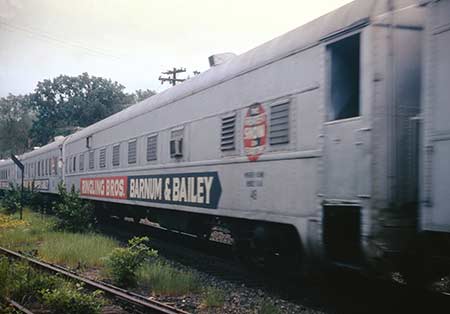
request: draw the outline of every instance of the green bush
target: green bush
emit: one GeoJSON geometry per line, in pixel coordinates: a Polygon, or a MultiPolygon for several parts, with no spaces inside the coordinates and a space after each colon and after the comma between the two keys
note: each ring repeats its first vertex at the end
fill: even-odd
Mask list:
{"type": "Polygon", "coordinates": [[[23,199],[22,196],[21,187],[17,185],[11,184],[10,185],[9,189],[3,191],[4,195],[1,200],[1,204],[4,208],[6,213],[13,214],[20,210],[21,202],[23,202],[23,206],[29,206],[33,210],[37,211],[41,211],[45,207],[43,204],[43,196],[32,188],[24,188],[23,195],[23,199]]]}
{"type": "Polygon", "coordinates": [[[1,297],[9,297],[21,303],[34,302],[40,299],[38,291],[42,289],[55,288],[61,281],[61,279],[57,277],[52,277],[32,269],[28,264],[23,262],[19,263],[12,263],[6,258],[0,258],[0,280],[1,284],[0,293],[1,297]]]}
{"type": "Polygon", "coordinates": [[[114,283],[115,284],[121,286],[132,286],[136,284],[136,273],[138,269],[144,262],[146,258],[157,255],[158,252],[148,247],[146,243],[149,241],[148,237],[135,237],[128,241],[128,247],[124,248],[116,248],[106,257],[105,262],[106,269],[109,276],[114,283]]]}
{"type": "Polygon", "coordinates": [[[44,204],[44,200],[42,194],[37,192],[32,189],[28,189],[26,195],[26,204],[31,210],[44,213],[45,212],[47,208],[44,204]]]}
{"type": "Polygon", "coordinates": [[[103,293],[97,290],[91,294],[83,293],[83,286],[78,284],[74,287],[73,285],[67,283],[57,289],[45,289],[40,291],[42,298],[42,302],[47,309],[52,313],[58,314],[62,313],[69,314],[92,314],[99,313],[103,305],[102,299],[97,298],[103,293]]]}
{"type": "Polygon", "coordinates": [[[12,299],[19,301],[19,303],[24,303],[33,302],[39,299],[40,296],[38,292],[42,289],[51,289],[57,287],[62,281],[59,277],[51,276],[34,270],[26,263],[18,263],[11,266],[10,280],[8,285],[10,290],[10,295],[12,299]]]}
{"type": "Polygon", "coordinates": [[[72,232],[82,232],[91,229],[95,221],[94,218],[93,209],[90,203],[81,199],[73,186],[72,187],[70,192],[67,192],[64,184],[60,184],[58,187],[60,198],[58,202],[54,203],[53,210],[58,220],[57,228],[72,232]]]}
{"type": "Polygon", "coordinates": [[[1,201],[1,203],[4,208],[6,213],[11,214],[15,213],[20,210],[21,204],[21,194],[20,190],[16,185],[10,184],[10,188],[4,191],[4,195],[1,201]]]}
{"type": "Polygon", "coordinates": [[[103,298],[99,298],[100,292],[95,292],[91,294],[87,294],[83,292],[83,286],[74,284],[64,280],[60,277],[35,270],[26,263],[18,263],[12,262],[5,258],[0,257],[0,304],[3,298],[8,297],[15,300],[24,305],[31,304],[42,304],[51,313],[78,313],[85,314],[99,313],[104,303],[103,298]]]}

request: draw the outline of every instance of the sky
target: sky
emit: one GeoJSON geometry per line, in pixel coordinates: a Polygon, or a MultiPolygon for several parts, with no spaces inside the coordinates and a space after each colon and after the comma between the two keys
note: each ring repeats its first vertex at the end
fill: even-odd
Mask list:
{"type": "Polygon", "coordinates": [[[227,52],[240,54],[308,22],[351,1],[347,0],[317,0],[313,1],[289,0],[157,0],[0,0],[0,98],[10,94],[25,94],[33,91],[38,81],[55,77],[61,74],[78,75],[85,72],[117,81],[125,86],[127,92],[148,88],[159,92],[170,87],[167,83],[162,86],[158,78],[162,72],[175,67],[184,67],[188,72],[180,76],[192,75],[193,71],[203,71],[209,68],[208,57],[213,54],[227,52]]]}

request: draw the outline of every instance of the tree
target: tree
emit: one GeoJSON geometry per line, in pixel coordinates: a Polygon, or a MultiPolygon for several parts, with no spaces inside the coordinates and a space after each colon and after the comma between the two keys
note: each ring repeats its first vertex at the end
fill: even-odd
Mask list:
{"type": "Polygon", "coordinates": [[[61,75],[51,80],[47,79],[38,83],[34,93],[30,97],[31,105],[37,114],[31,130],[31,136],[35,145],[42,145],[48,143],[51,138],[57,135],[66,135],[71,133],[78,127],[86,127],[115,113],[123,109],[129,104],[134,102],[134,96],[124,93],[125,87],[117,82],[113,82],[109,79],[87,75],[89,73],[84,73],[78,76],[73,76],[61,75]]]}
{"type": "Polygon", "coordinates": [[[136,103],[144,100],[151,97],[152,96],[156,94],[156,92],[149,89],[143,90],[140,89],[136,90],[134,94],[135,102],[136,103]]]}
{"type": "Polygon", "coordinates": [[[10,153],[20,154],[29,149],[30,143],[28,139],[28,135],[32,125],[32,113],[30,110],[30,99],[29,95],[21,96],[23,95],[15,96],[10,94],[6,97],[0,98],[0,158],[9,157],[10,153]]]}

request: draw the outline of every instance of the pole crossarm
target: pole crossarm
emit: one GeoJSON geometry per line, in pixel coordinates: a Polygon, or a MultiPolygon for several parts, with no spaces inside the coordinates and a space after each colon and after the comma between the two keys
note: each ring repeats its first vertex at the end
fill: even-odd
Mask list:
{"type": "Polygon", "coordinates": [[[175,68],[175,66],[172,70],[168,70],[164,72],[161,73],[169,76],[167,77],[163,77],[161,76],[158,78],[161,82],[161,84],[164,84],[164,82],[168,82],[174,86],[175,86],[177,82],[182,82],[186,80],[177,78],[177,74],[186,72],[186,68],[175,68]]]}

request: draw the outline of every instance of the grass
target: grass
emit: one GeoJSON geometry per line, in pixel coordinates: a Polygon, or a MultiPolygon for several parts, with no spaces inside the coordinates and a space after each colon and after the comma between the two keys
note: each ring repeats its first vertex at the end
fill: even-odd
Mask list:
{"type": "MultiPolygon", "coordinates": [[[[13,250],[25,252],[34,251],[40,259],[53,263],[73,267],[104,268],[104,258],[120,245],[111,238],[96,233],[74,233],[55,231],[56,220],[49,216],[44,216],[28,210],[24,210],[24,221],[17,220],[18,215],[3,215],[0,208],[0,245],[13,250]]],[[[175,296],[201,292],[198,278],[191,272],[179,270],[163,261],[153,258],[140,267],[137,273],[137,282],[139,286],[150,290],[155,294],[175,296]]],[[[224,295],[218,290],[211,290],[206,293],[205,304],[209,306],[220,306],[224,299],[224,295]]],[[[100,272],[105,274],[104,269],[100,272]]]]}
{"type": "Polygon", "coordinates": [[[72,267],[80,266],[94,267],[101,266],[103,262],[102,258],[109,254],[113,249],[118,246],[117,242],[108,237],[92,233],[83,234],[69,233],[54,231],[55,221],[53,217],[45,216],[26,210],[24,213],[24,222],[17,220],[15,216],[7,216],[0,213],[0,246],[14,250],[28,252],[33,250],[37,250],[38,256],[48,262],[66,265],[72,267]]]}
{"type": "Polygon", "coordinates": [[[0,213],[0,221],[4,222],[0,224],[0,246],[2,246],[14,250],[29,251],[36,248],[39,243],[43,240],[43,236],[53,228],[55,220],[47,217],[43,218],[39,215],[26,210],[24,213],[24,220],[22,221],[18,220],[18,215],[9,216],[0,213]]]}
{"type": "Polygon", "coordinates": [[[191,272],[179,270],[161,261],[153,260],[146,263],[138,270],[137,279],[139,286],[149,288],[154,294],[173,295],[182,295],[190,293],[194,293],[199,291],[199,279],[191,272]]]}
{"type": "Polygon", "coordinates": [[[85,267],[98,267],[103,265],[103,257],[107,256],[118,244],[116,241],[108,237],[102,235],[91,233],[84,234],[59,232],[50,232],[44,235],[42,244],[39,246],[38,253],[43,260],[54,263],[66,265],[72,267],[82,266],[85,267]]]}
{"type": "Polygon", "coordinates": [[[225,301],[225,293],[220,289],[213,287],[208,287],[204,292],[202,305],[204,306],[202,307],[222,307],[225,301]]]}

